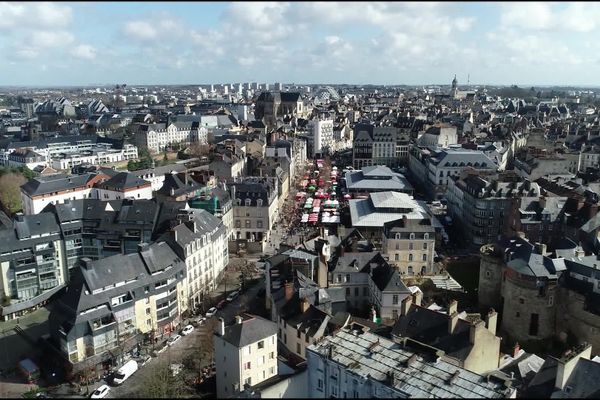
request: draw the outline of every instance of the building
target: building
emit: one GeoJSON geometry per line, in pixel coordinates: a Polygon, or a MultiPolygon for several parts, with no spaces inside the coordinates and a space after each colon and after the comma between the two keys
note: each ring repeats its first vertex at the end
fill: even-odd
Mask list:
{"type": "Polygon", "coordinates": [[[498,168],[493,161],[481,151],[453,148],[449,149],[429,148],[422,148],[414,145],[410,150],[409,159],[409,169],[411,174],[420,185],[425,188],[426,193],[430,198],[439,199],[445,196],[448,186],[449,179],[453,176],[458,176],[464,171],[470,169],[480,171],[494,171],[498,168]]]}
{"type": "Polygon", "coordinates": [[[153,195],[152,187],[151,183],[140,178],[128,172],[120,172],[113,176],[109,179],[96,183],[94,187],[94,197],[103,200],[136,199],[152,199],[153,195]]]}
{"type": "Polygon", "coordinates": [[[359,230],[364,237],[376,243],[381,243],[383,239],[383,231],[381,228],[386,224],[405,219],[410,220],[433,220],[434,217],[430,215],[430,211],[424,201],[415,200],[410,196],[404,193],[396,192],[376,192],[370,194],[369,198],[365,199],[353,199],[348,201],[349,205],[351,222],[353,227],[359,230]]]}
{"type": "Polygon", "coordinates": [[[394,172],[388,167],[383,165],[363,167],[357,171],[347,171],[344,177],[346,188],[349,193],[365,194],[375,192],[391,191],[405,193],[412,196],[414,190],[412,186],[402,174],[394,172]]]}
{"type": "Polygon", "coordinates": [[[33,171],[37,166],[46,167],[48,164],[47,160],[41,155],[31,150],[22,149],[18,149],[7,155],[7,159],[5,161],[5,165],[12,167],[25,167],[33,171]]]}
{"type": "Polygon", "coordinates": [[[52,213],[42,213],[35,215],[20,215],[9,228],[0,230],[0,242],[2,243],[0,253],[0,295],[3,300],[0,310],[3,320],[12,319],[37,306],[44,303],[63,286],[68,279],[68,273],[64,262],[65,256],[62,244],[60,229],[52,213]]]}
{"type": "Polygon", "coordinates": [[[434,268],[434,261],[436,238],[436,231],[431,219],[413,220],[415,219],[403,219],[384,224],[383,231],[382,252],[387,256],[388,262],[402,275],[406,275],[411,276],[416,274],[423,275],[430,275],[435,273],[434,268]]]}
{"type": "Polygon", "coordinates": [[[402,283],[398,271],[388,264],[379,252],[343,252],[333,263],[334,267],[330,274],[329,287],[342,287],[345,291],[346,302],[349,309],[368,311],[387,321],[395,321],[400,314],[401,304],[412,292],[402,283]]]}
{"type": "Polygon", "coordinates": [[[208,211],[209,213],[222,220],[225,226],[229,240],[234,240],[233,217],[233,203],[230,194],[227,190],[220,187],[216,187],[214,188],[206,188],[202,190],[200,196],[188,201],[188,203],[191,208],[202,209],[208,211]]]}
{"type": "Polygon", "coordinates": [[[93,185],[99,182],[110,179],[110,177],[102,173],[88,173],[86,174],[69,176],[62,174],[35,177],[21,186],[21,197],[23,205],[23,210],[26,215],[36,214],[49,204],[56,204],[63,203],[68,200],[73,200],[91,198],[97,198],[97,193],[93,185]]]}
{"type": "Polygon", "coordinates": [[[255,108],[254,112],[256,120],[262,120],[269,128],[275,128],[277,119],[289,115],[295,116],[304,112],[304,104],[299,92],[281,92],[280,90],[274,92],[264,91],[259,95],[255,103],[255,108]]]}
{"type": "Polygon", "coordinates": [[[440,123],[430,127],[418,138],[417,143],[419,146],[432,147],[449,148],[450,145],[454,145],[458,143],[457,127],[448,124],[440,123]]]}
{"type": "Polygon", "coordinates": [[[396,340],[407,338],[424,345],[431,346],[443,352],[446,357],[454,359],[456,364],[474,373],[485,374],[494,371],[499,368],[501,338],[496,336],[497,318],[497,313],[491,309],[483,322],[478,314],[457,313],[457,301],[451,302],[446,312],[431,309],[421,305],[422,292],[416,291],[414,302],[410,297],[405,301],[402,308],[402,312],[392,330],[392,337],[396,340]]]}
{"type": "Polygon", "coordinates": [[[256,251],[263,252],[270,237],[270,233],[274,223],[278,215],[279,206],[278,197],[278,183],[276,178],[267,178],[247,177],[228,185],[230,190],[233,203],[233,215],[235,239],[239,245],[243,243],[249,251],[256,251]]]}
{"type": "Polygon", "coordinates": [[[431,348],[419,346],[409,339],[396,342],[372,333],[365,326],[355,323],[345,327],[336,333],[307,348],[307,361],[309,398],[427,398],[433,396],[440,398],[516,398],[516,391],[503,381],[477,374],[458,366],[431,348]]]}
{"type": "Polygon", "coordinates": [[[353,156],[353,165],[356,170],[364,166],[381,165],[396,166],[400,163],[397,157],[398,128],[390,127],[376,127],[369,124],[360,123],[355,125],[354,129],[353,156]]]}
{"type": "Polygon", "coordinates": [[[191,309],[199,307],[203,304],[204,296],[215,289],[222,276],[225,269],[229,262],[228,239],[226,228],[222,221],[205,210],[192,210],[182,210],[177,217],[179,223],[164,234],[158,241],[166,241],[180,258],[184,261],[187,267],[187,283],[188,303],[191,309]]]}
{"type": "Polygon", "coordinates": [[[197,120],[192,121],[178,121],[169,123],[147,124],[139,124],[136,138],[138,146],[146,148],[151,152],[156,153],[163,151],[167,147],[176,144],[188,145],[194,143],[204,145],[208,143],[208,129],[197,120]]]}
{"type": "Polygon", "coordinates": [[[319,119],[312,121],[313,143],[313,158],[316,158],[334,150],[334,134],[333,130],[334,122],[332,119],[319,119]]]}
{"type": "Polygon", "coordinates": [[[148,245],[141,243],[138,252],[125,255],[117,255],[95,261],[84,259],[66,290],[57,301],[49,316],[50,334],[58,356],[64,360],[66,370],[73,373],[87,369],[98,371],[122,363],[125,353],[135,350],[146,335],[153,339],[168,336],[179,323],[182,313],[187,310],[186,277],[185,264],[165,242],[148,245]]]}
{"type": "Polygon", "coordinates": [[[277,324],[257,316],[246,315],[237,317],[234,324],[226,327],[223,319],[219,317],[219,326],[213,337],[215,353],[217,397],[222,398],[237,397],[247,387],[252,387],[273,377],[278,374],[277,351],[277,324]]]}
{"type": "MultiPolygon", "coordinates": [[[[531,201],[537,201],[541,195],[541,190],[538,184],[530,181],[521,179],[517,176],[506,174],[495,174],[485,175],[466,171],[459,176],[452,176],[448,181],[448,188],[446,194],[448,213],[461,228],[466,242],[478,246],[498,240],[500,236],[509,233],[514,226],[511,216],[515,209],[523,209],[523,214],[528,213],[527,206],[531,201]]],[[[519,219],[526,219],[526,215],[521,215],[519,219]]]]}

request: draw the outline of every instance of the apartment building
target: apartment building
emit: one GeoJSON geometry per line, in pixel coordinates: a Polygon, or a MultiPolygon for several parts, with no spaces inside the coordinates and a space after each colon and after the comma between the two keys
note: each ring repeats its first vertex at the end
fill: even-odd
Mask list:
{"type": "Polygon", "coordinates": [[[396,166],[400,163],[397,154],[397,144],[398,128],[380,126],[379,128],[369,124],[360,123],[355,125],[354,131],[353,154],[353,165],[355,169],[365,166],[379,165],[396,166]]]}
{"type": "Polygon", "coordinates": [[[35,215],[19,215],[10,228],[0,230],[0,286],[0,296],[3,300],[1,315],[3,320],[15,318],[27,310],[45,302],[64,285],[68,278],[67,271],[63,261],[65,256],[62,244],[60,229],[52,213],[43,213],[35,215]]]}
{"type": "Polygon", "coordinates": [[[140,124],[136,135],[137,145],[146,148],[151,152],[156,153],[163,151],[166,147],[176,144],[183,144],[198,143],[203,145],[208,143],[208,131],[206,127],[201,125],[200,121],[177,121],[179,122],[152,124],[140,124]]]}
{"type": "Polygon", "coordinates": [[[264,251],[264,247],[270,236],[270,232],[278,215],[279,208],[278,195],[278,182],[276,178],[269,178],[247,177],[239,180],[228,185],[230,189],[231,195],[233,202],[233,218],[234,224],[235,240],[240,241],[245,241],[247,248],[251,248],[255,251],[264,251]]]}
{"type": "Polygon", "coordinates": [[[277,328],[276,324],[258,316],[246,314],[242,316],[237,316],[234,324],[226,327],[223,319],[219,317],[219,325],[213,336],[214,349],[215,353],[217,397],[222,398],[238,397],[245,388],[250,388],[278,375],[277,328]]]}
{"type": "Polygon", "coordinates": [[[383,232],[382,251],[387,257],[390,264],[402,275],[406,275],[411,276],[416,274],[425,275],[433,274],[434,259],[436,239],[436,231],[430,219],[416,220],[403,219],[384,224],[383,232]]]}
{"type": "Polygon", "coordinates": [[[114,256],[95,261],[84,259],[64,293],[57,301],[49,316],[51,340],[58,350],[57,355],[63,359],[66,369],[72,373],[90,368],[100,372],[103,368],[119,364],[124,353],[131,351],[141,342],[145,334],[157,339],[173,332],[187,306],[186,280],[187,278],[185,264],[165,242],[150,244],[140,244],[138,253],[114,256]]]}
{"type": "Polygon", "coordinates": [[[333,133],[334,121],[331,119],[318,119],[311,121],[313,137],[313,159],[326,153],[334,150],[334,131],[333,133]]]}
{"type": "Polygon", "coordinates": [[[194,308],[202,304],[205,295],[215,289],[229,261],[228,244],[228,237],[226,228],[222,221],[205,210],[189,209],[191,210],[181,210],[177,216],[178,224],[165,233],[159,240],[165,240],[185,263],[187,268],[187,291],[189,298],[190,308],[194,308]]]}
{"type": "Polygon", "coordinates": [[[434,199],[441,199],[446,195],[448,183],[452,176],[459,176],[464,170],[472,170],[493,172],[497,170],[497,165],[486,155],[482,151],[454,148],[446,149],[412,146],[410,150],[409,159],[409,170],[416,181],[424,188],[428,197],[434,199]]]}

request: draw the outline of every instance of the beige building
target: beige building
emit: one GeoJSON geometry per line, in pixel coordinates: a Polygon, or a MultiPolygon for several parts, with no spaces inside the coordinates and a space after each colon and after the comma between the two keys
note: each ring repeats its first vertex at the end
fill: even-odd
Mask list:
{"type": "Polygon", "coordinates": [[[245,386],[251,387],[257,385],[266,380],[278,375],[277,354],[277,324],[257,316],[245,315],[242,317],[237,315],[235,324],[226,327],[223,319],[219,317],[219,324],[213,338],[215,352],[217,397],[222,398],[237,397],[244,390],[245,386]]]}
{"type": "Polygon", "coordinates": [[[388,258],[388,262],[398,270],[401,275],[428,275],[433,273],[433,269],[435,249],[435,228],[431,225],[430,220],[423,220],[419,221],[404,219],[391,224],[386,224],[384,228],[384,233],[382,245],[383,252],[388,258]]]}

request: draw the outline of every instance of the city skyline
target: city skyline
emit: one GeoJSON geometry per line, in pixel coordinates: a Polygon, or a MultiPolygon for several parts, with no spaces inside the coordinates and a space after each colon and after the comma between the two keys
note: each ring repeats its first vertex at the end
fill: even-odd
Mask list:
{"type": "Polygon", "coordinates": [[[98,82],[140,85],[252,82],[279,82],[400,85],[445,84],[456,74],[460,84],[466,84],[468,75],[472,84],[501,85],[544,85],[595,86],[592,76],[600,70],[599,45],[591,39],[599,29],[600,5],[582,3],[261,3],[4,3],[0,9],[1,86],[85,86],[98,82]]]}

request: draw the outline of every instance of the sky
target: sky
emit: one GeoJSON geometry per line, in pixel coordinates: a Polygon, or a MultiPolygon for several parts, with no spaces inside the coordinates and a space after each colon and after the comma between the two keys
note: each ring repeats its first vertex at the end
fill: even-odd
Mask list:
{"type": "Polygon", "coordinates": [[[60,3],[0,2],[0,86],[114,85],[191,84],[254,82],[415,85],[428,84],[449,84],[456,73],[459,83],[510,85],[599,85],[600,70],[600,3],[511,2],[507,3],[388,2],[350,3],[318,2],[136,2],[60,3]]]}

